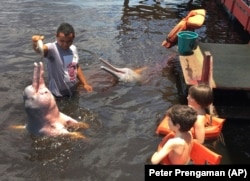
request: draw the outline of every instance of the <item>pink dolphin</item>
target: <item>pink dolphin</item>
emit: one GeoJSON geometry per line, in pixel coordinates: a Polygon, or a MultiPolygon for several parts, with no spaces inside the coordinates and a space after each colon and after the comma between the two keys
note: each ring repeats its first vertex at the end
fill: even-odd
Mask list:
{"type": "Polygon", "coordinates": [[[141,80],[141,72],[148,68],[147,67],[143,67],[138,69],[133,70],[129,68],[125,67],[126,68],[118,68],[112,65],[107,61],[101,58],[99,58],[100,61],[106,65],[107,66],[101,66],[101,69],[109,73],[118,79],[119,81],[124,82],[129,82],[131,83],[136,82],[140,82],[141,80]]]}
{"type": "Polygon", "coordinates": [[[26,114],[27,114],[28,122],[26,127],[30,134],[34,135],[55,136],[65,134],[73,134],[66,129],[69,127],[88,128],[88,124],[76,121],[76,120],[60,112],[57,105],[54,97],[50,91],[46,86],[44,82],[43,73],[44,75],[43,63],[39,61],[39,65],[36,63],[34,63],[34,67],[33,80],[32,85],[27,86],[24,90],[23,95],[24,102],[26,114]]]}

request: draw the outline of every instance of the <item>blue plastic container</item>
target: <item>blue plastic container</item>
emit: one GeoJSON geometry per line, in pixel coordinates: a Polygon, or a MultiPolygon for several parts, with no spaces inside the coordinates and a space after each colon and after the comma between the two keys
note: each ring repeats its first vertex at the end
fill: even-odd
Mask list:
{"type": "Polygon", "coordinates": [[[197,46],[197,42],[198,34],[194,32],[190,31],[181,31],[177,34],[178,38],[178,50],[179,54],[184,55],[189,55],[193,53],[193,51],[197,46]]]}

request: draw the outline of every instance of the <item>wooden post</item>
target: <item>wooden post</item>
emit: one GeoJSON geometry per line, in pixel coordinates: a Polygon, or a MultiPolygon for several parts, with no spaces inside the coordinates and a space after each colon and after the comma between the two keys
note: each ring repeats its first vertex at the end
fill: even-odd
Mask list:
{"type": "MultiPolygon", "coordinates": [[[[214,86],[213,75],[213,59],[211,53],[209,51],[205,51],[204,53],[204,57],[202,69],[201,82],[207,84],[212,90],[214,86]]],[[[212,116],[216,114],[214,109],[213,102],[209,107],[209,112],[211,116],[212,116]]]]}
{"type": "Polygon", "coordinates": [[[205,51],[204,53],[204,57],[202,69],[201,82],[206,83],[204,84],[209,84],[209,80],[211,75],[210,74],[211,67],[210,66],[211,62],[210,64],[211,60],[211,55],[209,51],[205,51]]]}

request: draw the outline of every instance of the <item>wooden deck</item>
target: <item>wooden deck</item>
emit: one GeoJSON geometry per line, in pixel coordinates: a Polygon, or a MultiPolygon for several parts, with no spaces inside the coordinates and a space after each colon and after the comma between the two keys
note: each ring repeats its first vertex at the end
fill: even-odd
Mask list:
{"type": "Polygon", "coordinates": [[[213,75],[212,84],[211,84],[214,89],[214,104],[216,111],[220,117],[231,118],[239,118],[250,119],[250,44],[239,45],[233,44],[223,44],[203,43],[199,43],[198,47],[195,49],[193,54],[188,56],[184,56],[180,55],[179,58],[182,71],[185,83],[189,86],[195,84],[201,80],[204,52],[211,52],[213,65],[212,69],[213,75]]]}

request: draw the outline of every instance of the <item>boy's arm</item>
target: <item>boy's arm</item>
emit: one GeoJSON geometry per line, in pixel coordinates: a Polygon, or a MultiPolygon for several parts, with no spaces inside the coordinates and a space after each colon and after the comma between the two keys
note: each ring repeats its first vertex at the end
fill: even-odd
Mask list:
{"type": "Polygon", "coordinates": [[[151,158],[151,163],[154,164],[158,164],[168,155],[171,150],[173,150],[175,144],[173,139],[171,139],[167,141],[162,148],[153,154],[151,158]]]}
{"type": "MultiPolygon", "coordinates": [[[[38,40],[42,40],[43,41],[44,40],[44,36],[37,35],[33,35],[32,38],[32,45],[33,49],[36,53],[40,53],[39,48],[38,50],[37,44],[38,40]]],[[[46,57],[48,52],[48,47],[45,45],[43,45],[44,56],[46,57]]]]}
{"type": "Polygon", "coordinates": [[[78,63],[77,70],[77,76],[79,80],[83,86],[86,90],[88,92],[92,92],[92,88],[93,90],[92,86],[91,86],[88,84],[84,75],[79,64],[78,63]]]}
{"type": "Polygon", "coordinates": [[[196,122],[195,122],[193,127],[194,127],[195,138],[197,139],[199,143],[203,144],[205,139],[205,128],[204,124],[205,120],[203,119],[206,119],[205,116],[199,116],[198,114],[197,118],[196,122]]]}

